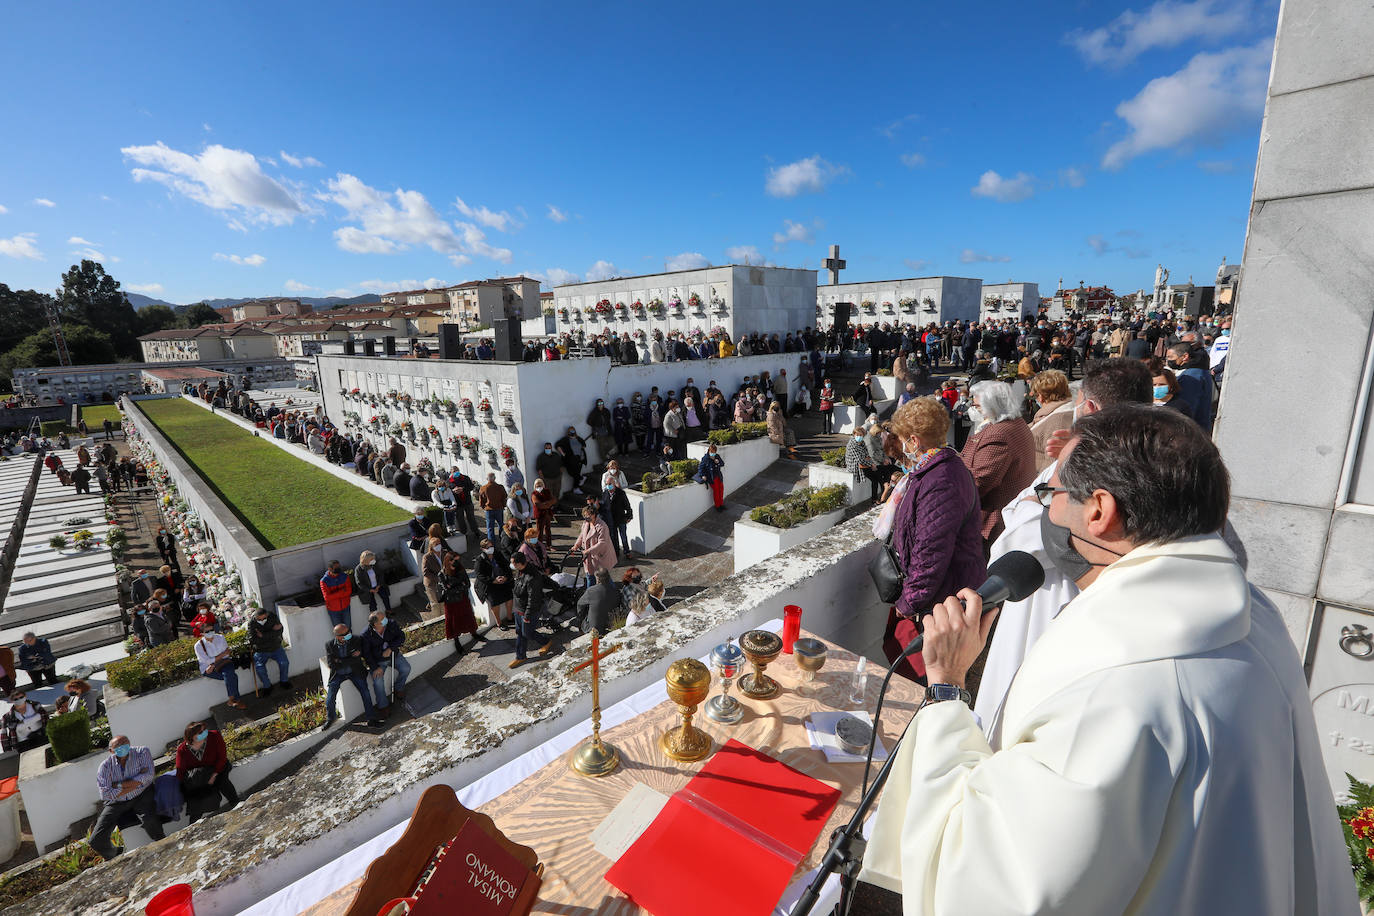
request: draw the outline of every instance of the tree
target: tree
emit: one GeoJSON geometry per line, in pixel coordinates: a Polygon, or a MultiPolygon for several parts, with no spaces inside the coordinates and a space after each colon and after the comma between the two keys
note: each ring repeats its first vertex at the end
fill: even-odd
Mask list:
{"type": "MultiPolygon", "coordinates": [[[[107,335],[118,355],[136,359],[142,357],[137,340],[138,316],[120,288],[119,282],[106,273],[100,262],[84,259],[77,265],[73,265],[62,277],[62,286],[57,292],[58,305],[64,319],[71,318],[107,335]]],[[[73,353],[73,362],[83,362],[73,353]]]]}
{"type": "MultiPolygon", "coordinates": [[[[109,336],[84,324],[64,322],[64,337],[73,365],[114,363],[118,360],[118,354],[109,336]]],[[[45,328],[26,337],[0,357],[0,372],[9,378],[16,368],[59,366],[55,342],[51,331],[45,328]]]]}
{"type": "Polygon", "coordinates": [[[185,328],[192,328],[199,327],[205,324],[222,323],[224,319],[221,315],[205,302],[201,302],[185,307],[181,314],[180,319],[181,326],[185,328]]]}
{"type": "Polygon", "coordinates": [[[0,282],[0,353],[7,352],[28,336],[47,327],[45,307],[51,297],[33,290],[12,290],[6,285],[0,282]]]}
{"type": "Polygon", "coordinates": [[[172,308],[166,305],[154,304],[145,307],[137,312],[138,321],[140,334],[147,334],[162,330],[177,327],[178,319],[172,308]]]}

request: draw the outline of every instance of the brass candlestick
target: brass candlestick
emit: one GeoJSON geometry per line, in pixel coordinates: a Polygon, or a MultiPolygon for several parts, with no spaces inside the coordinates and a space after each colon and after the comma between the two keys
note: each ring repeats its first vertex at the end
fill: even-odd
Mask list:
{"type": "Polygon", "coordinates": [[[709,669],[699,659],[679,659],[670,665],[665,678],[669,697],[677,706],[682,721],[680,725],[665,732],[660,739],[660,747],[669,758],[680,762],[690,762],[702,759],[710,753],[712,746],[711,738],[691,723],[699,704],[708,696],[711,680],[709,669]]]}
{"type": "Polygon", "coordinates": [[[604,652],[599,652],[599,635],[595,629],[591,631],[591,656],[589,660],[574,667],[570,673],[575,673],[590,665],[593,704],[592,717],[592,736],[581,744],[573,753],[570,759],[570,766],[577,772],[588,777],[601,777],[609,775],[618,768],[620,761],[619,750],[612,745],[601,740],[600,733],[601,713],[599,703],[599,661],[619,649],[620,645],[612,646],[604,652]]]}
{"type": "Polygon", "coordinates": [[[740,647],[754,668],[752,672],[746,674],[739,680],[739,692],[754,699],[772,699],[780,693],[781,687],[775,680],[764,673],[764,669],[781,654],[783,642],[777,634],[763,630],[751,630],[742,635],[739,640],[740,647]]]}

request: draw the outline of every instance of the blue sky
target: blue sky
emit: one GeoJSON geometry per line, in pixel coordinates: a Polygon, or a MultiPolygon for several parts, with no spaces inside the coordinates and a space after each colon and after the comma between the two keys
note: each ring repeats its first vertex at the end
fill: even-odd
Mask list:
{"type": "Polygon", "coordinates": [[[52,290],[68,265],[94,251],[126,288],[175,302],[245,295],[348,295],[524,272],[551,281],[649,273],[671,266],[751,262],[815,268],[830,243],[842,245],[847,281],[942,274],[1038,282],[1045,294],[1062,278],[1130,290],[1151,284],[1156,263],[1209,284],[1221,258],[1241,257],[1278,3],[1246,0],[1140,3],[915,3],[477,4],[430,3],[9,4],[0,15],[0,54],[12,76],[0,103],[0,283],[52,290]]]}

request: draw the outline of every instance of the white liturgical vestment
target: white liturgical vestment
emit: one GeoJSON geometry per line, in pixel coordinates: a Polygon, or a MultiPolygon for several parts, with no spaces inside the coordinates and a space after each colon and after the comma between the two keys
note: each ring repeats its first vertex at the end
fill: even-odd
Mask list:
{"type": "Polygon", "coordinates": [[[1001,751],[993,751],[969,708],[956,700],[933,704],[918,712],[901,744],[871,828],[862,879],[904,894],[904,913],[961,916],[1034,913],[1187,916],[1310,914],[1337,916],[1358,912],[1355,888],[1295,647],[1274,606],[1247,579],[1220,536],[1200,536],[1165,545],[1141,546],[1113,564],[1058,614],[1026,656],[1005,700],[1001,751]]]}

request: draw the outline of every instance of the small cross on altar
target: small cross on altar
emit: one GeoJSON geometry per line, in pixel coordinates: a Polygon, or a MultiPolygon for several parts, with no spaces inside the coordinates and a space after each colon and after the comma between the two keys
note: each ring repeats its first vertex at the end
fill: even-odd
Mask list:
{"type": "Polygon", "coordinates": [[[570,673],[576,673],[590,666],[592,694],[592,737],[582,743],[572,755],[570,764],[574,770],[583,775],[595,777],[610,775],[618,768],[620,760],[619,752],[614,746],[602,741],[600,735],[601,712],[599,698],[600,661],[620,648],[619,644],[600,652],[599,634],[594,628],[591,632],[591,653],[590,658],[574,667],[570,673]]]}
{"type": "Polygon", "coordinates": [[[823,260],[822,267],[829,272],[829,281],[830,285],[838,285],[839,281],[839,271],[846,267],[846,261],[839,258],[839,245],[831,245],[829,249],[829,257],[823,260]]]}

